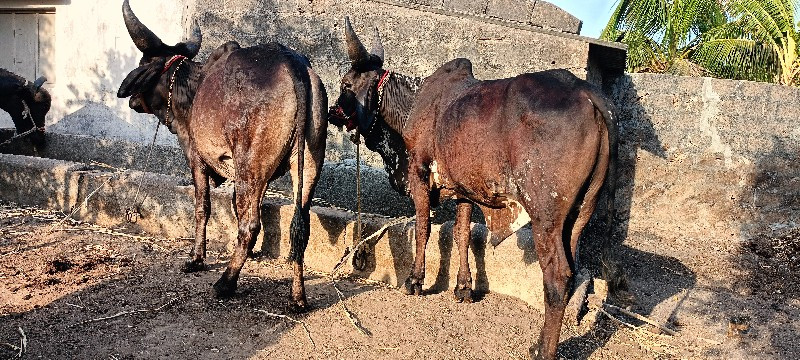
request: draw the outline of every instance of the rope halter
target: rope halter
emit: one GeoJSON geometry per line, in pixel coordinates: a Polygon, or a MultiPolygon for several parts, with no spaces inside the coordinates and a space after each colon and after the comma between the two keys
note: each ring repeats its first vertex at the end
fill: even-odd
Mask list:
{"type": "Polygon", "coordinates": [[[164,123],[167,127],[171,127],[171,120],[169,115],[172,113],[172,96],[176,75],[180,67],[187,58],[182,55],[175,55],[168,60],[164,68],[161,73],[162,75],[167,72],[170,67],[177,61],[178,62],[171,76],[170,81],[168,92],[167,107],[167,111],[165,115],[164,123]]]}

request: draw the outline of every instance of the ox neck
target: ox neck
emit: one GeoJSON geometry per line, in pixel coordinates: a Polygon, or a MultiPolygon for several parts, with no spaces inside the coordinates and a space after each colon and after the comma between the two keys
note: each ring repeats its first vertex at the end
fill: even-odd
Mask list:
{"type": "MultiPolygon", "coordinates": [[[[191,61],[187,59],[178,66],[178,62],[171,66],[163,73],[167,78],[167,89],[171,89],[167,95],[171,96],[169,109],[165,104],[164,110],[159,118],[174,134],[177,130],[175,126],[181,124],[185,124],[190,114],[196,91],[203,79],[202,74],[202,64],[191,61]]],[[[163,102],[167,104],[168,98],[163,102]]]]}
{"type": "Polygon", "coordinates": [[[407,76],[395,73],[390,73],[385,79],[379,96],[378,111],[372,128],[369,132],[364,134],[365,143],[368,148],[379,153],[384,161],[386,171],[389,176],[389,183],[397,192],[408,195],[408,155],[402,135],[422,81],[422,79],[407,76]]]}
{"type": "Polygon", "coordinates": [[[381,92],[378,116],[378,121],[384,122],[388,127],[400,134],[402,134],[423,79],[391,72],[386,79],[381,92]]]}

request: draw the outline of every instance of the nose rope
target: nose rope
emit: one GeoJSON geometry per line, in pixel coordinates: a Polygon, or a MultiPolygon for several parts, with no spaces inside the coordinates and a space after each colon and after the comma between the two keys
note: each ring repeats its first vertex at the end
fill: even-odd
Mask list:
{"type": "MultiPolygon", "coordinates": [[[[377,105],[373,113],[373,114],[376,119],[378,115],[383,104],[383,94],[384,88],[389,78],[392,74],[392,71],[386,70],[381,76],[378,81],[377,85],[376,90],[378,97],[377,101],[377,105]]],[[[364,134],[371,134],[374,127],[377,121],[373,120],[369,128],[364,134]]]]}
{"type": "Polygon", "coordinates": [[[187,58],[181,55],[175,55],[167,62],[162,72],[163,75],[175,61],[179,60],[171,76],[170,81],[168,92],[167,107],[167,111],[165,115],[164,123],[168,128],[171,126],[170,113],[172,113],[172,96],[176,75],[180,67],[187,58]]]}
{"type": "Polygon", "coordinates": [[[29,107],[27,103],[24,99],[20,99],[22,105],[24,109],[22,113],[23,119],[26,118],[30,119],[33,126],[32,128],[24,132],[16,134],[8,139],[0,143],[0,147],[6,145],[10,143],[16,139],[26,136],[37,131],[45,132],[45,127],[41,127],[37,126],[34,120],[29,107]]]}

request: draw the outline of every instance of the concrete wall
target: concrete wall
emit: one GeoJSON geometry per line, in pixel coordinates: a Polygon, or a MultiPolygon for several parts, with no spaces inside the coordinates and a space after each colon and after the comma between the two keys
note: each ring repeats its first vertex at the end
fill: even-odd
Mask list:
{"type": "Polygon", "coordinates": [[[614,97],[619,109],[621,166],[618,202],[623,205],[619,218],[622,230],[631,233],[643,233],[677,244],[689,244],[706,239],[737,241],[749,239],[756,235],[800,226],[800,122],[800,89],[753,82],[681,77],[651,74],[633,74],[619,79],[614,88],[614,97]]]}

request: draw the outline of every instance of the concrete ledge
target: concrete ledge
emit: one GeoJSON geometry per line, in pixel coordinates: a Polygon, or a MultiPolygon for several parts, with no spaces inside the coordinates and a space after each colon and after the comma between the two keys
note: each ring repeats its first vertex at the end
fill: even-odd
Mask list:
{"type": "MultiPolygon", "coordinates": [[[[100,188],[76,214],[74,218],[110,227],[124,226],[129,229],[164,237],[192,237],[194,231],[192,186],[187,184],[185,178],[137,171],[109,172],[80,163],[27,156],[0,154],[0,198],[20,204],[41,206],[68,212],[82,204],[87,195],[100,188]],[[125,209],[134,204],[134,197],[141,182],[141,217],[134,225],[125,222],[125,209]]],[[[530,231],[523,230],[496,247],[487,246],[487,231],[483,225],[473,224],[470,260],[476,289],[515,296],[542,310],[541,272],[535,257],[530,231]]],[[[363,269],[354,269],[350,263],[343,272],[400,286],[409,273],[413,259],[413,223],[392,226],[381,236],[365,246],[366,261],[363,269]]],[[[306,266],[321,271],[330,271],[348,247],[355,245],[354,213],[334,208],[313,207],[311,217],[311,238],[306,253],[306,266]]],[[[439,225],[433,225],[426,258],[426,288],[430,291],[450,291],[455,285],[459,257],[452,241],[452,221],[439,225]]],[[[286,256],[289,251],[288,231],[294,207],[283,196],[266,196],[262,207],[263,235],[255,246],[271,256],[286,256]]],[[[222,248],[235,241],[236,225],[230,206],[231,188],[219,188],[212,191],[212,213],[208,227],[209,247],[222,248]]],[[[393,219],[375,215],[365,215],[364,219],[365,235],[375,231],[393,219]]]]}

